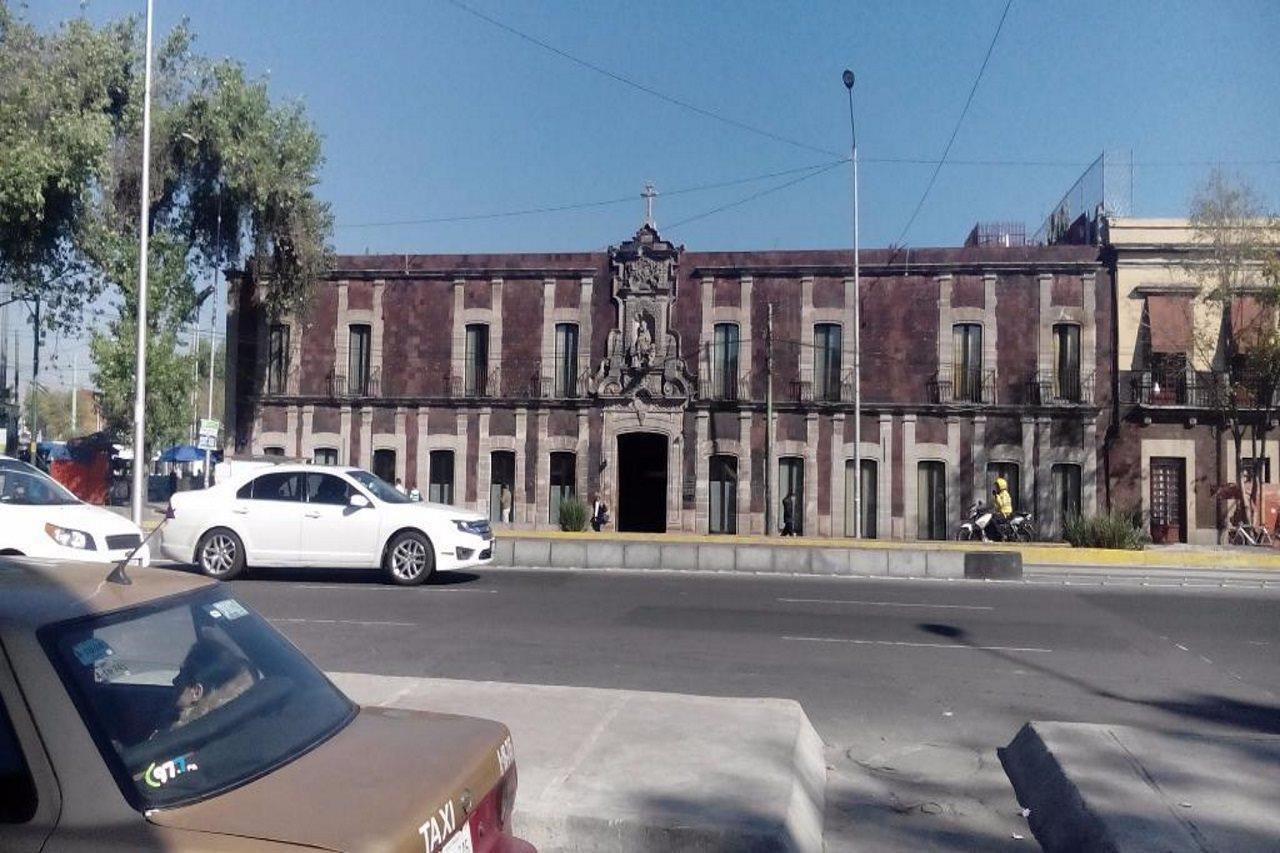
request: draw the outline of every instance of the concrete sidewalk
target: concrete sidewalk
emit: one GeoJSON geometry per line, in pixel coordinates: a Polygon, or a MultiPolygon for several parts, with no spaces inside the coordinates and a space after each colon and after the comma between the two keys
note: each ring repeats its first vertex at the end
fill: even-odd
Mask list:
{"type": "Polygon", "coordinates": [[[823,745],[799,704],[791,700],[718,698],[630,691],[335,673],[332,679],[358,703],[480,716],[501,721],[512,730],[520,781],[515,818],[517,831],[543,851],[793,851],[821,851],[826,778],[823,745]]]}
{"type": "Polygon", "coordinates": [[[1027,820],[1045,851],[1134,851],[1247,853],[1280,850],[1280,737],[1269,735],[1209,737],[1191,734],[1163,733],[1121,726],[1037,722],[1027,724],[999,755],[1022,806],[1031,810],[1027,820]]]}

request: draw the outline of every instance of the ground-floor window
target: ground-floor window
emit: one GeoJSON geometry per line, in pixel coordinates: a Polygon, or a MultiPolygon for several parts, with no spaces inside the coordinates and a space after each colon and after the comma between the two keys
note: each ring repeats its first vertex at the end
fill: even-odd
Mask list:
{"type": "Polygon", "coordinates": [[[992,492],[996,478],[1002,478],[1006,481],[1015,512],[1023,509],[1021,505],[1020,468],[1017,463],[1009,462],[990,462],[987,467],[987,480],[985,493],[975,496],[975,500],[984,500],[988,505],[992,503],[992,492]]]}
{"type": "MultiPolygon", "coordinates": [[[[878,518],[878,466],[875,460],[861,459],[861,476],[859,481],[862,525],[862,537],[874,539],[878,536],[877,522],[878,518]]],[[[854,490],[854,460],[850,459],[845,462],[845,498],[844,535],[851,537],[856,536],[854,490]]]]}
{"type": "Polygon", "coordinates": [[[1069,520],[1080,518],[1080,465],[1056,465],[1049,471],[1053,484],[1053,511],[1057,516],[1055,521],[1059,534],[1069,520]]]}
{"type": "Polygon", "coordinates": [[[454,452],[450,450],[435,450],[430,452],[429,459],[429,482],[428,499],[432,502],[444,504],[454,504],[454,452]]]}
{"type": "Polygon", "coordinates": [[[552,452],[550,458],[549,522],[554,525],[559,525],[559,512],[561,503],[575,496],[576,468],[576,458],[573,452],[552,452]]]}
{"type": "Polygon", "coordinates": [[[283,457],[285,454],[284,448],[277,446],[267,446],[263,448],[263,453],[265,456],[278,457],[283,457]]]}
{"type": "Polygon", "coordinates": [[[373,454],[373,473],[388,484],[394,484],[396,480],[396,451],[392,449],[376,449],[373,454]]]}
{"type": "Polygon", "coordinates": [[[709,532],[713,534],[737,534],[737,499],[738,477],[737,457],[728,455],[713,455],[710,459],[709,477],[710,481],[710,509],[709,532]]]}
{"type": "Polygon", "coordinates": [[[791,504],[792,514],[792,532],[796,535],[804,535],[804,506],[805,502],[804,479],[804,460],[799,457],[784,457],[779,460],[779,492],[782,502],[782,519],[784,528],[786,523],[788,500],[791,504]]]}
{"type": "Polygon", "coordinates": [[[1270,458],[1258,458],[1242,457],[1240,464],[1241,480],[1246,473],[1255,481],[1265,483],[1271,483],[1271,471],[1270,458]]]}
{"type": "Polygon", "coordinates": [[[492,521],[510,523],[512,518],[515,490],[515,453],[511,451],[492,451],[491,456],[490,512],[489,516],[492,521]]]}
{"type": "Polygon", "coordinates": [[[918,489],[917,493],[918,531],[918,538],[924,540],[947,540],[947,521],[946,467],[943,461],[923,461],[918,464],[918,489]]]}
{"type": "Polygon", "coordinates": [[[337,448],[323,447],[321,448],[316,448],[313,453],[313,460],[315,464],[335,466],[338,465],[338,453],[337,448]]]}

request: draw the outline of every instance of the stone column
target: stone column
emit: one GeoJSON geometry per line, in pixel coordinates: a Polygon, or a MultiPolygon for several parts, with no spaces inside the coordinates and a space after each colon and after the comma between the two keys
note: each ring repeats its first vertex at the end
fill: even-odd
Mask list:
{"type": "Polygon", "coordinates": [[[804,532],[806,536],[821,535],[821,527],[817,507],[818,476],[817,471],[818,429],[816,412],[808,412],[806,416],[806,443],[804,459],[805,494],[802,498],[804,507],[804,532]]]}
{"type": "MultiPolygon", "coordinates": [[[[465,284],[464,279],[454,279],[452,291],[453,301],[450,372],[452,382],[460,383],[464,382],[465,371],[464,367],[466,339],[465,318],[464,309],[465,303],[464,290],[465,284]]],[[[456,396],[460,396],[463,392],[461,388],[452,388],[452,393],[456,396]]]]}
{"type": "Polygon", "coordinates": [[[917,416],[913,413],[903,414],[903,449],[904,521],[904,537],[909,540],[919,539],[917,454],[916,445],[916,424],[917,416]]]}
{"type": "Polygon", "coordinates": [[[575,452],[576,456],[575,473],[575,490],[579,500],[590,504],[591,496],[588,491],[588,485],[589,447],[590,437],[588,417],[589,413],[585,407],[577,410],[577,435],[575,452]]]}
{"type": "MultiPolygon", "coordinates": [[[[985,437],[987,418],[985,415],[975,415],[973,419],[974,431],[972,450],[972,478],[974,501],[984,495],[986,479],[985,475],[988,457],[988,451],[985,437]]],[[[1014,497],[1019,500],[1019,495],[1014,497]]]]}
{"type": "Polygon", "coordinates": [[[474,505],[469,504],[466,498],[469,479],[468,460],[469,449],[468,434],[468,422],[471,414],[469,410],[463,410],[458,412],[456,419],[455,466],[455,506],[474,509],[474,505]]]}
{"type": "Polygon", "coordinates": [[[846,522],[854,496],[847,491],[847,478],[845,472],[848,460],[845,448],[845,413],[837,412],[832,417],[830,488],[830,501],[826,535],[835,536],[849,536],[854,532],[846,522]]]}
{"type": "Polygon", "coordinates": [[[696,465],[694,527],[696,532],[705,533],[709,532],[709,458],[712,453],[712,447],[709,437],[709,411],[701,410],[696,413],[696,465]]]}
{"type": "Polygon", "coordinates": [[[345,404],[340,410],[340,444],[341,464],[349,466],[359,464],[351,458],[351,435],[353,410],[351,406],[345,404]]]}
{"type": "Polygon", "coordinates": [[[578,349],[579,371],[579,377],[589,377],[592,371],[593,343],[593,297],[594,291],[593,278],[588,276],[580,279],[581,284],[579,314],[579,345],[578,349]]]}
{"type": "Polygon", "coordinates": [[[535,497],[533,511],[533,523],[536,528],[545,528],[549,526],[549,457],[548,438],[549,412],[545,409],[541,409],[536,412],[535,425],[538,444],[538,456],[536,463],[535,497]]]}
{"type": "Polygon", "coordinates": [[[1081,512],[1087,514],[1098,514],[1098,463],[1097,422],[1095,417],[1090,417],[1084,425],[1084,446],[1083,463],[1081,473],[1081,512]]]}
{"type": "MultiPolygon", "coordinates": [[[[799,334],[798,374],[797,379],[802,382],[814,383],[814,350],[812,345],[814,341],[813,298],[814,277],[805,275],[801,280],[801,316],[799,334]]],[[[806,514],[806,525],[814,523],[806,514]]]]}
{"type": "Polygon", "coordinates": [[[1018,496],[1019,501],[1023,506],[1030,505],[1038,524],[1044,523],[1040,516],[1042,509],[1039,503],[1039,466],[1035,454],[1036,444],[1035,417],[1021,417],[1021,431],[1024,475],[1021,490],[1023,494],[1018,496]],[[1023,503],[1030,496],[1029,503],[1023,503]]]}
{"type": "Polygon", "coordinates": [[[286,453],[295,456],[300,456],[302,438],[299,426],[299,409],[298,405],[290,404],[286,410],[286,433],[289,446],[286,447],[286,453]]]}
{"type": "Polygon", "coordinates": [[[491,457],[489,437],[489,429],[491,413],[491,408],[486,406],[479,409],[478,418],[477,488],[477,511],[484,513],[487,517],[491,517],[492,513],[491,500],[491,457]]]}
{"type": "Polygon", "coordinates": [[[960,453],[960,425],[958,416],[948,416],[946,420],[947,428],[948,458],[955,462],[948,465],[947,502],[948,526],[958,519],[961,511],[959,490],[961,475],[959,463],[960,453]]]}
{"type": "Polygon", "coordinates": [[[366,469],[372,469],[372,431],[373,409],[365,405],[361,410],[360,443],[360,458],[356,465],[366,469]]]}
{"type": "Polygon", "coordinates": [[[528,485],[526,471],[528,410],[522,407],[515,410],[515,437],[516,441],[515,462],[516,469],[515,478],[515,485],[512,504],[512,518],[514,523],[532,524],[532,509],[525,496],[528,485]]]}
{"type": "Polygon", "coordinates": [[[538,371],[541,383],[548,384],[552,382],[554,377],[555,341],[555,297],[556,283],[554,279],[547,278],[543,282],[543,300],[541,321],[542,328],[540,361],[538,371]]]}
{"type": "Polygon", "coordinates": [[[763,489],[763,483],[756,484],[752,476],[754,458],[760,450],[754,447],[751,441],[753,417],[753,411],[745,409],[739,411],[739,423],[738,492],[737,496],[738,528],[740,533],[758,534],[764,532],[763,523],[763,513],[755,513],[750,506],[755,488],[763,489]]]}
{"type": "Polygon", "coordinates": [[[893,460],[892,415],[887,414],[879,414],[879,430],[881,453],[881,462],[877,471],[878,512],[877,517],[878,537],[885,539],[892,538],[892,484],[894,475],[893,460]]]}
{"type": "Polygon", "coordinates": [[[425,501],[429,493],[429,467],[430,453],[429,430],[429,409],[423,405],[416,408],[416,419],[418,434],[415,463],[417,487],[425,501]]]}
{"type": "Polygon", "coordinates": [[[314,416],[315,406],[308,403],[301,408],[301,455],[306,459],[312,459],[314,455],[313,435],[314,431],[314,416]]]}

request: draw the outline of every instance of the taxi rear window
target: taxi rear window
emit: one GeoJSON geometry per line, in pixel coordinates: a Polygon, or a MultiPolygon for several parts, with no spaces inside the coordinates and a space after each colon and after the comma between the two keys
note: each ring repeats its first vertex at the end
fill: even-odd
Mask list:
{"type": "Polygon", "coordinates": [[[47,626],[38,634],[127,800],[139,810],[185,804],[237,787],[299,756],[340,729],[354,716],[355,708],[308,660],[261,618],[224,589],[216,587],[128,610],[47,626]]]}

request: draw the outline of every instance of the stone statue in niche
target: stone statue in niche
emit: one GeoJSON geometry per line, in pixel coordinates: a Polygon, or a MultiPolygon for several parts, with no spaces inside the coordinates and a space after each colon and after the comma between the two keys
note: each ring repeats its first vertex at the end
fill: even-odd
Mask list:
{"type": "Polygon", "coordinates": [[[633,337],[631,365],[633,369],[647,369],[651,366],[654,349],[652,332],[650,330],[650,318],[643,313],[636,317],[633,323],[633,337]]]}

